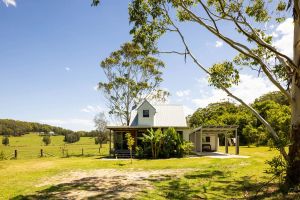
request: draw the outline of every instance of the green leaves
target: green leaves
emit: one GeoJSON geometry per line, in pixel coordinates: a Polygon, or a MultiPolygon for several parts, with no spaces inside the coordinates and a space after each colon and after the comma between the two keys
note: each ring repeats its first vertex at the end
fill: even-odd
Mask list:
{"type": "Polygon", "coordinates": [[[129,125],[131,117],[131,112],[134,106],[138,105],[144,98],[160,100],[164,100],[168,93],[159,89],[159,85],[163,81],[161,69],[164,67],[164,63],[160,60],[148,54],[138,44],[132,43],[126,43],[122,45],[120,49],[111,53],[109,57],[103,60],[100,65],[106,75],[107,81],[102,80],[97,87],[102,91],[109,102],[110,114],[116,115],[124,124],[129,125]]]}
{"type": "Polygon", "coordinates": [[[227,62],[226,60],[226,62],[214,64],[209,70],[210,74],[209,81],[210,85],[212,85],[220,89],[225,88],[229,88],[233,85],[237,85],[239,82],[239,71],[236,69],[234,67],[232,63],[233,62],[227,62]]]}
{"type": "Polygon", "coordinates": [[[131,134],[132,133],[126,133],[125,137],[127,141],[128,149],[131,150],[132,150],[132,148],[134,144],[135,141],[131,134]]]}
{"type": "Polygon", "coordinates": [[[245,11],[250,17],[254,17],[254,19],[258,22],[265,22],[269,20],[270,18],[268,11],[265,5],[265,1],[263,0],[252,0],[253,4],[248,6],[247,5],[245,11]]]}

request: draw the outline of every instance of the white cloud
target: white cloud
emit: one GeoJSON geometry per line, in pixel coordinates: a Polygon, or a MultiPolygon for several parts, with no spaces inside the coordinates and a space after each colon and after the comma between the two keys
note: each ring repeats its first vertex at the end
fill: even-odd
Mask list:
{"type": "Polygon", "coordinates": [[[66,71],[70,71],[72,69],[68,67],[65,67],[65,68],[66,71]]]}
{"type": "Polygon", "coordinates": [[[185,116],[186,116],[190,115],[194,113],[194,110],[189,107],[184,105],[183,107],[185,116]]]}
{"type": "Polygon", "coordinates": [[[78,119],[74,118],[76,119],[48,119],[40,120],[40,122],[46,124],[55,126],[62,127],[76,131],[80,130],[84,130],[89,131],[93,129],[94,129],[94,124],[93,119],[78,119]]]}
{"type": "Polygon", "coordinates": [[[179,97],[185,97],[189,96],[191,91],[189,89],[187,90],[180,90],[176,92],[176,95],[179,97]]]}
{"type": "Polygon", "coordinates": [[[274,45],[278,50],[292,58],[293,56],[293,33],[294,35],[293,27],[293,20],[292,18],[288,18],[282,23],[277,26],[275,30],[272,34],[276,39],[275,41],[274,39],[274,45]]]}
{"type": "Polygon", "coordinates": [[[224,43],[222,42],[224,41],[216,41],[215,46],[217,48],[222,47],[224,43]]]}
{"type": "MultiPolygon", "coordinates": [[[[241,81],[238,86],[235,86],[230,89],[234,95],[235,95],[243,100],[247,103],[251,103],[257,98],[262,95],[271,91],[274,91],[278,89],[265,78],[259,77],[252,76],[254,75],[241,74],[240,77],[241,81]]],[[[209,94],[205,93],[201,95],[201,98],[196,98],[191,101],[199,107],[205,107],[210,103],[218,102],[220,101],[229,100],[229,98],[226,93],[221,90],[216,89],[212,89],[210,93],[209,94]]],[[[232,100],[231,97],[230,100],[232,100]]]]}
{"type": "Polygon", "coordinates": [[[3,2],[7,7],[11,5],[12,6],[16,7],[16,1],[14,0],[2,0],[3,2]]]}
{"type": "Polygon", "coordinates": [[[98,91],[98,85],[97,85],[93,87],[93,90],[98,91]]]}
{"type": "Polygon", "coordinates": [[[88,113],[95,113],[102,112],[105,110],[100,106],[93,106],[89,105],[84,108],[80,110],[83,112],[88,113]]]}

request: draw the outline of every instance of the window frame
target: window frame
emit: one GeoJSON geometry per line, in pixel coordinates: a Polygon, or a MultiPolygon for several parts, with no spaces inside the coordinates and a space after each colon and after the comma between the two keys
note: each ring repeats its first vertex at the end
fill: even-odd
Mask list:
{"type": "Polygon", "coordinates": [[[206,136],[205,138],[205,142],[210,143],[210,136],[206,136]]]}
{"type": "Polygon", "coordinates": [[[150,116],[150,111],[148,110],[143,110],[143,118],[149,118],[150,116]],[[147,112],[149,113],[144,113],[147,112]]]}

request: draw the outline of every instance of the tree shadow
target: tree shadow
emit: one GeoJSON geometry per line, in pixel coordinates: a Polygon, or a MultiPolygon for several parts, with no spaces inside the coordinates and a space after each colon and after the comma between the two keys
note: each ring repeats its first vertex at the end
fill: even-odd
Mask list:
{"type": "Polygon", "coordinates": [[[57,185],[51,186],[34,194],[30,195],[19,195],[10,199],[13,200],[34,200],[57,199],[86,199],[90,200],[103,199],[124,199],[124,193],[126,198],[127,199],[133,199],[133,198],[125,194],[129,191],[133,193],[135,191],[132,189],[143,187],[143,185],[137,184],[133,182],[129,182],[126,184],[123,182],[127,180],[125,176],[115,176],[110,178],[102,177],[104,178],[94,177],[88,177],[76,180],[66,183],[62,183],[57,185]]]}
{"type": "Polygon", "coordinates": [[[281,198],[276,199],[300,199],[300,196],[295,196],[298,198],[290,198],[282,197],[277,190],[277,186],[273,183],[266,184],[266,187],[260,190],[263,183],[261,182],[257,182],[253,177],[247,176],[240,177],[238,180],[234,179],[231,172],[218,170],[207,170],[203,171],[199,170],[180,177],[176,175],[163,174],[153,175],[147,178],[141,178],[130,180],[129,181],[127,175],[95,177],[87,177],[54,185],[30,195],[20,195],[10,199],[15,200],[70,199],[87,199],[91,200],[98,199],[134,199],[140,194],[153,198],[150,193],[155,191],[155,195],[164,199],[180,200],[197,199],[263,199],[276,196],[281,198]],[[259,190],[261,191],[257,194],[255,193],[259,190]],[[155,190],[152,190],[154,185],[155,190]]]}
{"type": "Polygon", "coordinates": [[[250,176],[245,176],[241,177],[237,180],[232,177],[232,173],[224,171],[216,170],[207,170],[203,171],[198,171],[187,174],[184,175],[184,178],[173,177],[169,177],[169,179],[161,180],[156,179],[151,180],[157,188],[159,194],[155,194],[161,197],[167,199],[236,199],[265,199],[271,197],[279,197],[279,199],[286,199],[287,197],[282,196],[278,190],[277,184],[273,183],[269,183],[265,185],[265,187],[261,188],[264,183],[263,182],[259,182],[250,176]]]}

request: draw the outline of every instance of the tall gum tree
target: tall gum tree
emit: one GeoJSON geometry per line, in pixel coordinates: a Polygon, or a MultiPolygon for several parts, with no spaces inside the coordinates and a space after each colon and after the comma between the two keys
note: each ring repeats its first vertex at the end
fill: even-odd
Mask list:
{"type": "MultiPolygon", "coordinates": [[[[286,178],[286,184],[290,187],[300,184],[300,80],[299,76],[300,68],[300,4],[299,0],[272,0],[268,1],[260,0],[157,0],[132,0],[129,6],[130,21],[133,26],[131,32],[134,42],[140,44],[150,53],[174,53],[185,57],[189,57],[196,65],[208,75],[210,84],[224,91],[230,96],[250,110],[261,122],[271,134],[281,154],[287,163],[286,178]],[[237,66],[242,66],[250,68],[267,77],[287,98],[290,104],[292,113],[291,120],[291,132],[288,133],[290,142],[288,154],[285,150],[285,146],[282,143],[280,138],[274,129],[267,120],[260,116],[256,110],[230,91],[231,86],[239,83],[239,72],[237,66]],[[223,61],[214,65],[209,68],[202,65],[193,52],[188,39],[184,33],[185,26],[181,25],[187,23],[192,24],[196,28],[204,28],[212,34],[222,40],[232,48],[238,52],[236,58],[230,61],[223,61]],[[276,23],[281,23],[289,16],[294,16],[294,39],[293,54],[293,59],[279,51],[272,43],[272,36],[264,26],[267,22],[276,23]],[[178,35],[183,47],[182,51],[173,50],[161,50],[157,48],[157,44],[162,36],[170,33],[174,33],[178,35]],[[236,34],[229,34],[221,28],[225,26],[230,27],[236,30],[236,34]],[[239,33],[239,37],[235,36],[239,33]]],[[[93,5],[97,5],[100,0],[93,0],[93,5]]]]}
{"type": "Polygon", "coordinates": [[[135,107],[141,103],[144,99],[160,101],[165,101],[165,99],[170,93],[159,88],[161,82],[163,81],[161,69],[164,67],[164,63],[160,60],[150,55],[145,55],[139,45],[131,43],[124,43],[120,49],[111,53],[110,56],[103,60],[100,65],[106,77],[107,81],[102,80],[98,85],[98,88],[103,91],[108,102],[108,106],[112,115],[116,116],[122,124],[129,125],[131,120],[131,114],[135,107]]]}

